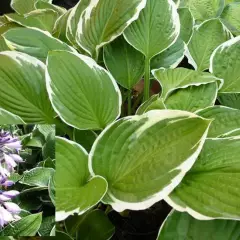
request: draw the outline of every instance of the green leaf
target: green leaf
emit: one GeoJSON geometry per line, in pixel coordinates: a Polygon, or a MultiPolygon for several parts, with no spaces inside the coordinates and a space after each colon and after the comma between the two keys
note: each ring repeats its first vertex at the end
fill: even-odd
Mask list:
{"type": "Polygon", "coordinates": [[[38,214],[33,214],[25,217],[20,220],[17,221],[10,224],[2,230],[1,234],[4,236],[12,236],[16,237],[23,236],[35,236],[40,227],[42,219],[42,213],[36,213],[38,214]]]}
{"type": "Polygon", "coordinates": [[[42,221],[42,223],[40,229],[38,231],[39,235],[42,236],[50,236],[50,233],[53,227],[54,227],[55,221],[55,216],[47,216],[49,217],[44,217],[42,221]]]}
{"type": "MultiPolygon", "coordinates": [[[[14,9],[17,13],[22,14],[29,13],[31,11],[35,10],[34,4],[39,0],[11,0],[11,5],[12,9],[14,9]]],[[[53,1],[51,0],[41,0],[41,1],[50,3],[53,1]]]]}
{"type": "Polygon", "coordinates": [[[144,73],[144,55],[143,55],[126,42],[122,36],[119,36],[116,40],[104,47],[104,62],[107,68],[119,84],[125,88],[130,89],[140,81],[144,73]]]}
{"type": "Polygon", "coordinates": [[[159,54],[154,57],[153,58],[151,61],[151,69],[157,69],[162,67],[165,68],[176,68],[180,63],[183,60],[186,49],[186,46],[183,41],[179,38],[178,38],[176,42],[168,48],[159,54]]]}
{"type": "Polygon", "coordinates": [[[213,138],[220,137],[220,136],[231,132],[240,127],[240,110],[226,107],[222,106],[213,106],[215,107],[211,107],[198,111],[197,114],[205,118],[212,119],[214,119],[210,127],[208,135],[209,138],[213,138]]]}
{"type": "Polygon", "coordinates": [[[77,240],[88,240],[92,239],[103,240],[110,239],[114,233],[115,231],[115,227],[108,218],[106,214],[103,211],[96,209],[87,214],[78,227],[78,229],[77,240]]]}
{"type": "Polygon", "coordinates": [[[22,118],[24,122],[29,123],[52,123],[54,113],[49,100],[48,97],[45,84],[45,65],[40,61],[26,54],[16,52],[12,51],[0,52],[0,85],[2,89],[0,92],[0,107],[22,118]]]}
{"type": "Polygon", "coordinates": [[[203,21],[209,19],[218,17],[221,13],[224,7],[224,0],[211,0],[213,1],[205,0],[186,0],[188,1],[183,1],[185,2],[185,6],[189,8],[193,15],[194,19],[195,19],[198,21],[203,21]]]}
{"type": "Polygon", "coordinates": [[[55,131],[53,131],[49,133],[46,139],[46,143],[44,145],[42,149],[42,153],[43,157],[44,160],[48,158],[53,159],[55,159],[55,131]]]}
{"type": "Polygon", "coordinates": [[[73,238],[66,233],[60,231],[56,231],[56,236],[58,239],[65,240],[73,240],[73,238]]]}
{"type": "Polygon", "coordinates": [[[239,57],[240,53],[240,36],[238,36],[224,43],[217,48],[216,49],[213,53],[211,57],[211,59],[210,72],[211,72],[216,76],[224,79],[224,83],[222,88],[219,92],[236,93],[240,93],[240,69],[239,67],[240,61],[239,57]]]}
{"type": "Polygon", "coordinates": [[[55,125],[43,124],[39,125],[37,125],[37,128],[44,136],[46,140],[48,136],[51,132],[53,132],[55,133],[55,125]]]}
{"type": "Polygon", "coordinates": [[[49,53],[47,64],[47,87],[50,99],[55,110],[64,122],[74,127],[82,130],[93,129],[102,129],[104,128],[118,117],[120,113],[121,101],[121,93],[113,77],[104,69],[98,65],[90,58],[86,56],[63,51],[54,51],[49,53]]]}
{"type": "Polygon", "coordinates": [[[240,232],[240,221],[220,220],[202,221],[195,219],[189,215],[185,213],[181,213],[176,211],[171,211],[167,218],[161,227],[158,236],[157,240],[171,240],[175,239],[180,240],[184,240],[188,239],[195,240],[205,240],[209,239],[214,240],[239,240],[240,232]]]}
{"type": "Polygon", "coordinates": [[[225,93],[221,93],[220,95],[219,93],[218,99],[221,104],[222,105],[232,108],[239,109],[240,111],[240,93],[229,93],[231,94],[225,93]]]}
{"type": "Polygon", "coordinates": [[[161,96],[164,100],[172,93],[178,89],[186,88],[190,86],[197,86],[210,83],[217,82],[219,83],[219,87],[220,89],[224,81],[221,79],[217,78],[211,74],[206,72],[199,72],[192,70],[184,68],[168,69],[161,68],[159,69],[153,70],[152,73],[157,80],[158,80],[162,87],[162,91],[161,96]]]}
{"type": "Polygon", "coordinates": [[[60,16],[66,13],[68,11],[65,8],[61,7],[58,6],[50,3],[46,1],[40,0],[36,2],[34,6],[35,6],[36,9],[50,9],[58,13],[58,16],[60,16]]]}
{"type": "Polygon", "coordinates": [[[8,31],[3,35],[8,46],[12,49],[21,52],[27,53],[27,54],[35,57],[44,62],[45,62],[46,59],[49,51],[54,50],[64,50],[72,52],[76,51],[65,43],[57,39],[52,37],[49,33],[38,29],[26,28],[16,28],[8,31]],[[28,44],[31,43],[31,45],[28,44]]]}
{"type": "Polygon", "coordinates": [[[97,134],[95,132],[87,130],[86,131],[82,130],[74,129],[73,136],[73,140],[78,143],[85,148],[88,152],[90,151],[93,144],[97,137],[97,134]]]}
{"type": "Polygon", "coordinates": [[[111,204],[114,209],[120,212],[126,209],[136,210],[145,209],[167,196],[180,182],[186,173],[191,167],[195,161],[201,149],[205,139],[210,121],[199,117],[194,114],[182,111],[166,110],[154,110],[139,116],[131,116],[123,118],[108,126],[97,138],[89,155],[89,168],[92,175],[99,175],[104,177],[108,181],[109,189],[103,200],[106,204],[111,204]]]}
{"type": "Polygon", "coordinates": [[[51,168],[50,168],[37,167],[30,170],[28,170],[23,173],[23,177],[20,181],[21,184],[26,184],[24,185],[43,187],[47,187],[49,183],[49,181],[55,170],[51,168]]]}
{"type": "Polygon", "coordinates": [[[195,218],[202,220],[206,220],[214,218],[220,218],[240,220],[240,210],[239,199],[240,187],[239,183],[240,179],[240,161],[239,157],[240,153],[240,137],[232,137],[234,138],[216,139],[207,139],[200,155],[193,167],[186,175],[180,184],[165,200],[175,209],[179,211],[185,211],[192,215],[195,218]]]}
{"type": "Polygon", "coordinates": [[[90,2],[90,0],[81,0],[73,7],[69,14],[66,27],[66,35],[69,41],[77,48],[81,50],[83,49],[78,45],[78,44],[76,40],[78,27],[78,24],[80,20],[80,17],[83,12],[89,4],[90,2]]]}
{"type": "Polygon", "coordinates": [[[25,124],[25,122],[18,116],[12,113],[0,108],[0,124],[25,124]]]}
{"type": "Polygon", "coordinates": [[[136,115],[140,115],[151,110],[153,110],[160,109],[158,110],[166,109],[166,107],[163,102],[163,99],[159,97],[159,96],[157,93],[156,95],[152,95],[148,100],[142,103],[139,107],[136,112],[136,115]]]}
{"type": "Polygon", "coordinates": [[[190,64],[196,69],[200,71],[204,70],[209,69],[210,59],[210,57],[214,50],[221,44],[226,41],[230,38],[230,33],[226,28],[221,22],[219,19],[212,19],[204,22],[196,27],[190,40],[188,46],[188,51],[186,55],[190,64]]]}
{"type": "Polygon", "coordinates": [[[101,47],[108,43],[112,41],[117,37],[134,21],[138,18],[140,12],[146,4],[146,0],[100,0],[98,1],[91,1],[82,13],[79,20],[77,33],[76,35],[76,39],[78,43],[81,47],[95,58],[97,58],[98,52],[101,47]]]}
{"type": "Polygon", "coordinates": [[[71,42],[67,39],[66,35],[67,21],[71,12],[71,10],[70,8],[67,12],[60,17],[59,17],[55,23],[54,28],[52,34],[54,37],[58,38],[64,42],[65,42],[71,45],[71,42]]]}
{"type": "Polygon", "coordinates": [[[179,8],[178,11],[179,16],[180,20],[181,28],[179,37],[186,43],[188,43],[192,35],[193,31],[194,24],[195,22],[193,17],[192,14],[188,8],[179,8]]]}
{"type": "Polygon", "coordinates": [[[228,4],[224,9],[221,15],[221,19],[223,22],[234,35],[240,35],[240,17],[239,19],[240,11],[240,2],[236,2],[234,3],[228,4]]]}
{"type": "Polygon", "coordinates": [[[54,206],[56,205],[55,202],[55,183],[56,185],[55,180],[56,173],[54,171],[54,173],[50,178],[49,182],[48,187],[49,196],[54,206]]]}
{"type": "Polygon", "coordinates": [[[58,137],[56,138],[57,150],[57,160],[56,183],[56,220],[59,221],[66,219],[69,216],[75,213],[82,214],[99,202],[102,198],[106,192],[107,188],[107,183],[105,179],[99,176],[92,177],[91,179],[88,168],[88,155],[85,149],[84,149],[78,144],[69,140],[62,138],[58,137]]]}
{"type": "Polygon", "coordinates": [[[24,15],[25,16],[14,14],[16,13],[6,15],[9,20],[19,24],[25,27],[33,27],[38,28],[42,30],[47,31],[51,33],[53,31],[54,25],[58,17],[57,11],[56,13],[55,11],[48,9],[39,9],[30,12],[24,15]]]}
{"type": "Polygon", "coordinates": [[[177,90],[168,97],[164,103],[167,109],[172,109],[183,110],[191,112],[194,112],[198,110],[203,109],[210,106],[214,106],[217,97],[218,87],[217,82],[212,82],[214,83],[205,84],[198,86],[190,86],[186,88],[177,90]]]}
{"type": "Polygon", "coordinates": [[[50,236],[56,236],[56,224],[52,229],[50,233],[50,236]]]}
{"type": "Polygon", "coordinates": [[[149,0],[146,6],[141,12],[138,19],[129,26],[124,32],[124,36],[129,43],[135,48],[141,52],[145,55],[147,59],[151,59],[154,56],[158,54],[166,49],[176,41],[180,31],[180,24],[179,17],[177,13],[177,9],[175,4],[171,1],[165,0],[149,0]]]}

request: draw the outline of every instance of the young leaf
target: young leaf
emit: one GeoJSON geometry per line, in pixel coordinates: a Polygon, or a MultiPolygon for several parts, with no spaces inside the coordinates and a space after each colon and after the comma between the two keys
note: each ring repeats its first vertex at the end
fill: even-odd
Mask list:
{"type": "Polygon", "coordinates": [[[39,131],[40,132],[44,135],[45,139],[47,139],[48,135],[52,132],[56,133],[55,132],[55,125],[43,124],[39,124],[41,125],[37,125],[37,128],[39,131]]]}
{"type": "Polygon", "coordinates": [[[47,87],[50,99],[55,110],[59,115],[63,121],[72,126],[81,130],[94,129],[102,129],[104,128],[118,117],[120,113],[121,99],[121,93],[113,77],[104,69],[98,65],[97,65],[95,61],[88,57],[83,55],[70,53],[65,51],[54,51],[49,53],[47,61],[47,71],[46,75],[47,87]]]}
{"type": "MultiPolygon", "coordinates": [[[[35,10],[34,4],[39,0],[11,0],[11,5],[12,9],[14,9],[17,13],[21,14],[25,14],[30,12],[31,11],[35,10]]],[[[44,2],[52,3],[52,0],[40,0],[44,2]]]]}
{"type": "Polygon", "coordinates": [[[88,155],[85,149],[84,149],[78,144],[69,140],[63,138],[57,137],[56,139],[57,153],[56,151],[57,159],[56,184],[56,220],[59,221],[66,219],[70,215],[75,213],[82,214],[99,202],[105,194],[107,190],[107,182],[103,177],[97,176],[90,178],[88,167],[88,155]]]}
{"type": "Polygon", "coordinates": [[[222,105],[232,108],[239,109],[240,111],[240,93],[221,93],[220,95],[219,93],[218,99],[221,104],[222,105]]]}
{"type": "Polygon", "coordinates": [[[18,116],[14,114],[12,114],[12,113],[0,108],[0,124],[25,124],[25,122],[18,116]]]}
{"type": "Polygon", "coordinates": [[[49,133],[46,139],[46,143],[44,145],[42,149],[42,153],[43,157],[44,160],[48,158],[53,159],[55,159],[55,131],[53,131],[49,133]]]}
{"type": "Polygon", "coordinates": [[[20,220],[17,221],[10,224],[2,230],[1,234],[4,236],[12,236],[16,237],[25,236],[35,236],[40,227],[42,219],[42,213],[36,213],[38,214],[33,214],[25,217],[20,220]]]}
{"type": "Polygon", "coordinates": [[[8,31],[4,34],[3,35],[7,44],[10,48],[20,52],[23,52],[35,57],[44,62],[45,62],[46,59],[49,51],[54,50],[67,50],[65,51],[75,52],[75,50],[71,47],[57,39],[52,37],[48,32],[45,32],[41,30],[32,28],[16,28],[8,31]],[[29,46],[30,41],[31,42],[31,46],[29,46]]]}
{"type": "Polygon", "coordinates": [[[17,23],[25,27],[33,27],[38,28],[42,30],[47,31],[51,33],[53,31],[54,25],[58,17],[58,15],[55,11],[48,9],[37,9],[39,10],[35,10],[24,15],[24,16],[13,13],[6,15],[9,20],[13,22],[17,23]]]}
{"type": "Polygon", "coordinates": [[[186,46],[184,42],[179,37],[176,42],[168,48],[159,54],[154,57],[153,58],[151,61],[151,69],[166,68],[176,68],[180,63],[183,60],[186,49],[186,46]]]}
{"type": "Polygon", "coordinates": [[[44,217],[42,221],[42,223],[40,229],[38,231],[39,235],[42,236],[50,236],[50,233],[53,227],[54,227],[55,221],[55,216],[47,216],[49,217],[44,217]]]}
{"type": "Polygon", "coordinates": [[[81,47],[95,58],[97,58],[98,50],[107,43],[111,42],[123,32],[132,22],[138,18],[140,12],[146,4],[146,0],[100,0],[96,1],[91,1],[86,8],[82,13],[78,24],[78,28],[76,36],[76,40],[81,47]]]}
{"type": "Polygon", "coordinates": [[[77,240],[88,240],[92,239],[103,240],[110,239],[114,233],[115,231],[115,227],[108,218],[106,214],[103,211],[96,209],[88,213],[82,221],[77,230],[78,230],[78,236],[77,240]]]}
{"type": "Polygon", "coordinates": [[[180,182],[186,173],[191,167],[195,161],[201,149],[206,137],[210,121],[199,117],[194,114],[182,111],[166,110],[151,111],[139,116],[132,116],[123,118],[110,125],[100,134],[95,142],[89,155],[89,167],[90,171],[93,176],[98,175],[103,176],[108,181],[109,189],[103,200],[106,203],[111,204],[114,209],[120,212],[126,209],[136,210],[145,209],[167,196],[180,182]]]}
{"type": "Polygon", "coordinates": [[[135,48],[144,54],[149,61],[153,56],[154,56],[163,51],[169,47],[176,41],[180,31],[180,24],[179,17],[177,11],[176,5],[170,0],[148,0],[146,6],[140,14],[138,19],[129,26],[124,32],[124,36],[129,43],[135,48]]]}
{"type": "Polygon", "coordinates": [[[240,36],[238,36],[224,43],[217,48],[216,49],[213,53],[211,57],[210,72],[211,72],[216,76],[224,79],[224,83],[222,88],[221,88],[220,92],[235,93],[240,93],[240,70],[239,65],[240,61],[239,57],[240,53],[240,36]]]}
{"type": "Polygon", "coordinates": [[[174,92],[168,97],[164,103],[167,109],[174,109],[183,110],[191,112],[195,112],[196,111],[210,106],[214,106],[217,97],[218,87],[217,82],[212,82],[214,83],[203,84],[199,86],[190,86],[186,88],[180,89],[179,89],[174,92]]]}
{"type": "Polygon", "coordinates": [[[220,218],[240,220],[240,210],[239,199],[240,187],[239,183],[240,179],[240,161],[239,157],[240,153],[240,137],[232,137],[234,138],[216,139],[207,139],[200,155],[193,167],[186,175],[180,184],[165,200],[175,209],[182,212],[185,211],[197,219],[204,220],[215,218],[220,218]]]}
{"type": "Polygon", "coordinates": [[[214,50],[221,44],[226,41],[230,38],[230,34],[229,32],[219,19],[212,19],[204,22],[200,25],[195,28],[192,36],[189,42],[188,47],[189,52],[186,53],[186,55],[190,64],[196,69],[200,71],[201,71],[205,70],[209,68],[210,61],[210,57],[214,50]]]}
{"type": "Polygon", "coordinates": [[[143,55],[126,42],[122,36],[119,36],[116,40],[104,47],[104,62],[106,66],[110,72],[119,84],[125,88],[132,89],[134,85],[138,83],[142,77],[144,73],[144,55],[143,55]]]}
{"type": "Polygon", "coordinates": [[[203,240],[207,239],[216,240],[238,240],[240,235],[240,221],[220,220],[202,221],[195,219],[186,213],[182,213],[175,211],[171,211],[167,218],[161,227],[158,236],[157,240],[171,240],[175,239],[180,240],[184,240],[188,239],[195,240],[203,240]]]}
{"type": "Polygon", "coordinates": [[[45,71],[45,65],[40,61],[26,54],[10,51],[0,52],[0,85],[2,89],[0,92],[0,107],[22,118],[24,122],[29,123],[52,123],[54,113],[49,100],[48,97],[45,85],[45,79],[44,75],[45,71]]]}
{"type": "Polygon", "coordinates": [[[197,114],[205,118],[212,119],[214,119],[210,127],[208,135],[209,138],[215,138],[220,137],[220,136],[231,132],[240,127],[240,110],[226,107],[222,106],[213,106],[215,107],[211,107],[198,111],[197,114]]]}
{"type": "Polygon", "coordinates": [[[188,8],[179,8],[178,10],[180,21],[181,26],[180,35],[179,37],[186,43],[188,43],[190,39],[191,35],[192,36],[194,24],[195,22],[193,17],[192,14],[188,8]]]}
{"type": "Polygon", "coordinates": [[[211,0],[213,1],[205,0],[187,0],[185,4],[185,6],[189,8],[193,15],[194,19],[198,21],[202,21],[218,17],[221,13],[224,7],[224,0],[211,0]]]}
{"type": "Polygon", "coordinates": [[[228,4],[224,9],[221,15],[221,19],[223,22],[234,35],[240,35],[240,17],[239,19],[240,11],[240,2],[236,2],[234,3],[228,4]]]}
{"type": "Polygon", "coordinates": [[[162,91],[161,96],[164,100],[173,92],[178,89],[186,88],[190,86],[198,86],[202,84],[206,84],[210,83],[217,82],[219,83],[219,87],[220,89],[224,81],[221,79],[217,78],[211,74],[206,72],[200,72],[188,69],[183,68],[169,69],[160,68],[160,69],[153,70],[152,72],[154,76],[160,83],[162,87],[162,91]]]}
{"type": "Polygon", "coordinates": [[[28,170],[23,173],[23,177],[20,181],[21,184],[26,184],[24,185],[43,187],[48,187],[49,181],[55,170],[51,168],[37,167],[28,171],[28,170]]]}

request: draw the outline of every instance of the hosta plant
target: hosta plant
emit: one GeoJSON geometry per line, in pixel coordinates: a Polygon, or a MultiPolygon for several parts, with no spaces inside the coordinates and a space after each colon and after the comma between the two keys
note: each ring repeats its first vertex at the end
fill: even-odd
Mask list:
{"type": "MultiPolygon", "coordinates": [[[[74,239],[125,239],[125,233],[129,232],[130,239],[212,239],[239,240],[240,217],[240,81],[240,6],[238,1],[177,0],[81,0],[68,11],[54,4],[49,0],[12,0],[11,5],[15,12],[0,17],[0,122],[16,124],[28,123],[56,125],[56,221],[56,233],[59,238],[74,239]],[[149,233],[130,225],[126,231],[116,218],[127,221],[136,213],[154,212],[160,205],[162,219],[152,227],[149,233]]],[[[48,151],[43,145],[43,152],[48,151]]]]}

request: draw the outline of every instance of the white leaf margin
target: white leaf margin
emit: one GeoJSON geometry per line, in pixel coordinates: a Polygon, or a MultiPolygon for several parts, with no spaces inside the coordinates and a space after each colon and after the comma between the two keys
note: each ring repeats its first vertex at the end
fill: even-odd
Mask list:
{"type": "MultiPolygon", "coordinates": [[[[147,199],[141,202],[133,203],[129,202],[125,202],[118,199],[108,190],[106,194],[111,198],[112,202],[110,203],[113,209],[118,212],[121,212],[127,209],[132,210],[142,210],[146,209],[150,207],[157,202],[165,198],[178,186],[185,175],[192,167],[201,151],[203,147],[205,141],[207,137],[208,131],[211,124],[212,120],[209,120],[209,124],[207,128],[202,137],[198,143],[199,145],[195,152],[192,155],[176,168],[171,171],[178,170],[182,171],[174,178],[173,178],[171,183],[160,191],[147,199]]],[[[196,115],[196,114],[185,111],[174,110],[152,110],[144,114],[153,117],[157,115],[159,111],[161,111],[163,114],[160,120],[158,115],[158,122],[162,119],[173,116],[182,116],[197,117],[206,120],[206,119],[196,115]]],[[[106,127],[97,138],[95,141],[89,154],[89,158],[88,165],[91,176],[96,176],[93,169],[92,165],[94,153],[96,149],[98,143],[102,137],[115,122],[106,127]]],[[[131,117],[127,117],[124,119],[131,121],[131,117]]],[[[141,118],[142,114],[137,117],[141,118]]],[[[104,202],[108,205],[109,203],[104,202]]]]}

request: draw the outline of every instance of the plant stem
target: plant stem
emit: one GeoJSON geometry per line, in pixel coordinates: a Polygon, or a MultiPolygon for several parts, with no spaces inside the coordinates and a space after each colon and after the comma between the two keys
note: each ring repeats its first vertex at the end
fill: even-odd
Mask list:
{"type": "Polygon", "coordinates": [[[95,50],[92,56],[92,57],[96,62],[97,64],[98,60],[98,50],[96,50],[96,52],[95,50]]]}
{"type": "Polygon", "coordinates": [[[144,101],[147,101],[149,99],[150,85],[150,62],[149,57],[145,57],[145,68],[144,83],[144,101]]]}
{"type": "Polygon", "coordinates": [[[131,115],[131,99],[132,101],[131,96],[132,91],[130,89],[128,92],[128,115],[131,115]]]}

